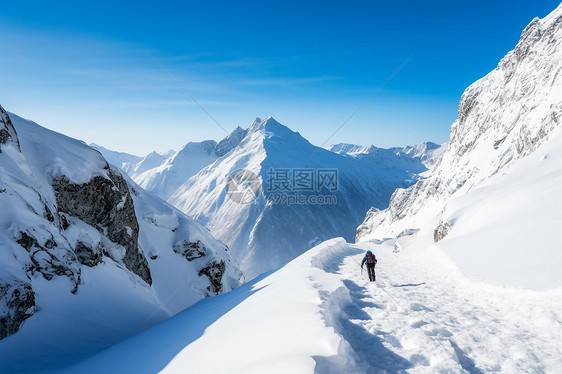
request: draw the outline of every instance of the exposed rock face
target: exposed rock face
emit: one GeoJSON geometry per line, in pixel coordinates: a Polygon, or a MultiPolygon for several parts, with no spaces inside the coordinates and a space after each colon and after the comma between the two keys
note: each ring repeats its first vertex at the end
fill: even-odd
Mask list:
{"type": "Polygon", "coordinates": [[[366,234],[370,232],[371,228],[371,223],[370,225],[371,220],[374,216],[380,212],[380,210],[374,207],[371,207],[368,212],[367,212],[365,221],[358,227],[356,236],[356,240],[357,240],[366,234]]]}
{"type": "Polygon", "coordinates": [[[236,129],[225,138],[220,141],[220,142],[216,144],[215,148],[215,152],[218,157],[222,157],[223,156],[239,145],[242,140],[247,134],[247,130],[242,129],[241,127],[237,127],[236,129]]]}
{"type": "Polygon", "coordinates": [[[438,216],[453,195],[465,193],[477,184],[495,174],[513,160],[529,155],[549,139],[552,133],[561,126],[562,100],[562,6],[560,6],[543,20],[535,19],[525,29],[517,46],[502,59],[495,70],[466,89],[460,101],[458,120],[452,124],[447,150],[429,178],[421,180],[409,189],[398,189],[392,197],[388,209],[375,214],[369,214],[357,232],[357,241],[394,236],[407,227],[418,227],[429,218],[438,216]]]}
{"type": "Polygon", "coordinates": [[[191,242],[183,240],[174,245],[173,251],[179,254],[186,258],[189,262],[199,258],[204,257],[206,254],[207,250],[204,244],[199,240],[195,242],[191,242]]]}
{"type": "Polygon", "coordinates": [[[450,229],[450,225],[446,223],[442,222],[441,221],[434,231],[434,242],[437,243],[448,235],[450,229]]]}
{"type": "Polygon", "coordinates": [[[16,131],[12,123],[10,118],[4,109],[0,105],[0,154],[2,151],[1,145],[6,143],[10,141],[14,142],[14,143],[19,150],[20,146],[16,131]]]}
{"type": "Polygon", "coordinates": [[[199,271],[199,276],[206,276],[209,280],[211,284],[208,288],[208,296],[221,294],[222,290],[222,282],[223,276],[225,272],[226,266],[224,259],[218,262],[214,261],[210,264],[199,271]]]}
{"type": "Polygon", "coordinates": [[[73,293],[75,293],[80,282],[81,274],[80,268],[75,263],[75,257],[71,251],[62,247],[60,249],[54,239],[48,239],[43,243],[39,243],[36,237],[28,232],[20,232],[16,240],[28,253],[32,264],[26,268],[26,272],[30,277],[39,272],[46,280],[50,280],[57,276],[67,276],[74,284],[73,293]]]}
{"type": "MultiPolygon", "coordinates": [[[[94,227],[111,241],[124,247],[126,252],[122,259],[114,259],[118,261],[122,260],[126,267],[150,285],[152,281],[148,262],[140,250],[138,244],[139,227],[132,199],[125,181],[121,175],[109,169],[108,173],[109,179],[102,176],[96,176],[86,183],[80,184],[71,183],[65,176],[55,178],[52,183],[54,188],[59,212],[63,212],[76,217],[94,227]]],[[[80,252],[84,253],[84,248],[80,248],[80,252]]]]}
{"type": "Polygon", "coordinates": [[[0,282],[0,340],[17,332],[25,320],[33,315],[35,311],[35,296],[30,284],[18,281],[13,281],[10,283],[4,282],[0,282]]]}
{"type": "Polygon", "coordinates": [[[80,264],[85,265],[89,267],[94,267],[102,262],[102,257],[104,250],[102,243],[98,243],[98,247],[94,248],[80,241],[79,240],[76,244],[74,251],[76,257],[80,264]]]}

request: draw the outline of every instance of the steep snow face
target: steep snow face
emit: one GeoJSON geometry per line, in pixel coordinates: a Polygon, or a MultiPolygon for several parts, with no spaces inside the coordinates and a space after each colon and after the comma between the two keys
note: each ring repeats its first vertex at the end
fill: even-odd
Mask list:
{"type": "Polygon", "coordinates": [[[380,208],[386,207],[391,193],[398,186],[407,186],[415,181],[417,175],[391,164],[379,165],[366,159],[356,159],[340,155],[312,145],[299,134],[280,124],[272,118],[264,120],[257,119],[250,127],[247,134],[238,147],[191,178],[170,197],[169,202],[208,227],[213,235],[226,243],[232,250],[234,256],[241,264],[246,275],[252,277],[284,264],[318,243],[335,235],[342,235],[348,238],[353,238],[357,221],[373,203],[380,208]],[[337,170],[339,183],[335,191],[323,190],[311,192],[298,191],[298,195],[307,199],[300,203],[290,203],[276,198],[276,192],[271,189],[271,171],[293,171],[297,169],[305,169],[315,171],[328,169],[337,170]],[[240,168],[248,170],[256,175],[262,187],[258,192],[256,199],[249,204],[241,204],[228,196],[229,176],[240,168]],[[321,202],[308,200],[311,195],[332,196],[334,200],[321,202]]]}
{"type": "Polygon", "coordinates": [[[171,156],[167,157],[154,151],[145,157],[135,165],[131,172],[126,172],[133,177],[139,175],[149,170],[157,167],[161,165],[171,156]]]}
{"type": "MultiPolygon", "coordinates": [[[[503,58],[496,69],[469,87],[462,96],[459,107],[459,119],[452,125],[448,147],[429,178],[420,181],[409,189],[396,191],[392,198],[388,209],[381,212],[371,212],[363,224],[357,230],[357,240],[394,236],[406,229],[419,227],[427,220],[439,215],[451,198],[471,191],[482,181],[499,172],[510,162],[534,152],[551,137],[554,130],[560,127],[562,112],[562,78],[559,73],[562,68],[562,6],[559,7],[543,20],[534,19],[525,29],[517,46],[503,58]]],[[[522,207],[526,203],[520,203],[516,205],[522,207]]]]}
{"type": "Polygon", "coordinates": [[[438,219],[423,226],[427,232],[435,232],[435,228],[440,225],[448,227],[438,244],[455,262],[464,273],[472,279],[509,287],[538,290],[558,288],[562,287],[562,252],[560,248],[559,228],[562,227],[562,193],[562,130],[560,129],[550,134],[550,139],[531,155],[511,162],[490,178],[478,184],[467,194],[456,195],[448,201],[438,219]]]}
{"type": "Polygon", "coordinates": [[[0,145],[0,275],[0,359],[2,370],[47,369],[53,365],[63,365],[91,354],[174,314],[204,297],[229,291],[240,284],[242,276],[224,244],[213,238],[206,229],[176,209],[147,193],[108,164],[101,154],[81,142],[43,128],[36,124],[2,110],[2,124],[9,135],[8,140],[0,145]]]}

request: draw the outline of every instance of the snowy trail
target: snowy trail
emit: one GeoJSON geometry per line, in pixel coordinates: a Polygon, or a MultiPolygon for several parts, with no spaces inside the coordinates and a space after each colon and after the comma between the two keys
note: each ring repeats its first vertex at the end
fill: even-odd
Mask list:
{"type": "Polygon", "coordinates": [[[275,373],[329,374],[416,373],[559,373],[562,366],[562,291],[527,291],[494,287],[466,279],[436,245],[424,249],[408,247],[397,254],[393,252],[394,239],[381,243],[348,244],[341,238],[335,238],[319,245],[280,269],[244,285],[231,292],[201,301],[168,320],[66,370],[71,373],[127,372],[144,373],[275,373]],[[366,249],[371,249],[378,258],[376,283],[370,283],[359,265],[366,249]],[[214,359],[220,351],[220,360],[214,359]]]}
{"type": "Polygon", "coordinates": [[[377,267],[377,283],[370,283],[365,273],[361,274],[358,267],[363,255],[348,256],[338,271],[352,298],[354,304],[348,308],[356,310],[348,314],[359,331],[368,331],[388,350],[403,358],[403,362],[387,355],[378,358],[376,348],[368,345],[364,338],[347,333],[344,337],[354,349],[367,372],[404,371],[415,373],[434,372],[467,372],[471,373],[494,372],[553,372],[562,368],[562,345],[560,341],[562,334],[562,303],[558,293],[505,290],[494,289],[489,286],[467,282],[437,249],[429,249],[422,254],[393,253],[392,242],[380,244],[364,243],[352,247],[374,250],[379,260],[377,267]]]}

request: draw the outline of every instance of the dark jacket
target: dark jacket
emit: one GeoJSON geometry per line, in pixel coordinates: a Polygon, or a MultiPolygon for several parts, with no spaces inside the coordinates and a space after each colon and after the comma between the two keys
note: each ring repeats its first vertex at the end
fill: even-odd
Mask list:
{"type": "MultiPolygon", "coordinates": [[[[363,266],[367,260],[368,258],[368,254],[366,254],[363,259],[361,263],[361,268],[363,268],[363,266]]],[[[377,260],[374,254],[375,253],[370,254],[372,255],[374,259],[374,263],[373,265],[377,263],[377,260]]]]}

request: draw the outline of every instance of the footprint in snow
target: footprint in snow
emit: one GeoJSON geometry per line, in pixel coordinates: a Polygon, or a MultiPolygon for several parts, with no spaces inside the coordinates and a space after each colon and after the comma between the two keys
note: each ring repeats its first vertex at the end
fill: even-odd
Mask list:
{"type": "Polygon", "coordinates": [[[415,322],[411,325],[414,328],[419,328],[430,323],[427,322],[422,320],[419,321],[415,322]]]}
{"type": "Polygon", "coordinates": [[[431,336],[438,336],[447,337],[452,337],[453,335],[451,332],[444,328],[434,328],[434,329],[427,331],[425,331],[426,335],[431,336]]]}
{"type": "Polygon", "coordinates": [[[414,311],[422,311],[433,312],[435,311],[421,304],[417,303],[413,303],[410,305],[410,309],[414,311]]]}

